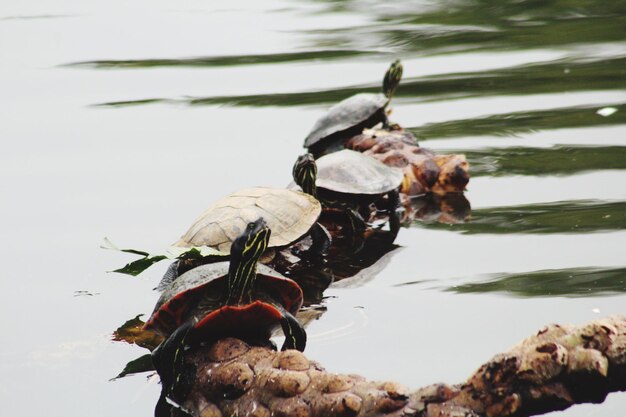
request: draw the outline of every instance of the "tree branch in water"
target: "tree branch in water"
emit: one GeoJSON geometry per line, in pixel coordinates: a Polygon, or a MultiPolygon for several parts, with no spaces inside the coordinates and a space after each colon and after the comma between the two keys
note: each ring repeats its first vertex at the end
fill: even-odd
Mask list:
{"type": "Polygon", "coordinates": [[[195,383],[183,406],[196,416],[204,417],[223,416],[280,416],[284,417],[317,416],[335,417],[346,416],[455,416],[528,416],[564,409],[577,403],[602,402],[608,393],[626,389],[626,316],[616,316],[594,321],[581,326],[549,325],[504,353],[496,356],[477,370],[466,382],[456,385],[438,384],[412,391],[394,382],[372,382],[360,376],[328,373],[320,364],[308,360],[302,353],[295,351],[276,352],[268,348],[252,347],[237,339],[227,338],[189,352],[184,365],[196,370],[195,383]]]}

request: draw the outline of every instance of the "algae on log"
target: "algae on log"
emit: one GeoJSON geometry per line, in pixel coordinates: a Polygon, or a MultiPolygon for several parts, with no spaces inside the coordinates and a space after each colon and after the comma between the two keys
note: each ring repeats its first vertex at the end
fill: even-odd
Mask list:
{"type": "MultiPolygon", "coordinates": [[[[626,389],[626,316],[616,316],[594,321],[581,326],[550,325],[512,348],[509,352],[498,355],[482,366],[464,383],[456,385],[439,384],[411,391],[393,382],[371,382],[360,376],[332,374],[324,370],[318,363],[310,361],[301,353],[293,350],[278,352],[265,348],[252,347],[237,339],[227,338],[189,352],[185,364],[197,370],[195,384],[182,406],[197,417],[234,416],[280,416],[284,417],[317,416],[335,417],[344,416],[528,416],[566,408],[577,403],[602,401],[608,393],[626,389]]],[[[173,415],[181,414],[175,409],[173,415]]]]}

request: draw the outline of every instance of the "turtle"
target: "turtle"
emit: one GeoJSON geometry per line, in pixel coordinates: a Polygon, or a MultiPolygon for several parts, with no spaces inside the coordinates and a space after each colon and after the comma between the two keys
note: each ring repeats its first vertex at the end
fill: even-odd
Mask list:
{"type": "MultiPolygon", "coordinates": [[[[296,242],[306,235],[310,235],[313,243],[307,254],[316,255],[324,254],[331,242],[330,234],[317,221],[321,211],[321,204],[312,196],[302,192],[286,189],[263,187],[253,187],[238,191],[214,203],[197,218],[188,230],[173,246],[189,248],[208,246],[228,255],[234,240],[239,235],[249,222],[259,217],[263,217],[273,232],[268,244],[268,248],[281,248],[296,242]]],[[[220,260],[218,255],[204,259],[180,259],[171,264],[157,289],[161,290],[182,273],[202,263],[220,260]]]]}
{"type": "Polygon", "coordinates": [[[294,181],[306,193],[316,197],[326,209],[345,209],[350,216],[355,229],[364,229],[365,222],[358,209],[369,212],[369,204],[377,203],[388,210],[390,218],[390,224],[392,231],[397,231],[399,226],[399,218],[397,212],[399,201],[399,194],[398,189],[403,179],[403,172],[399,169],[387,166],[376,159],[356,151],[346,149],[325,155],[316,160],[310,152],[298,157],[292,171],[294,181]],[[382,204],[382,198],[385,194],[387,198],[386,204],[382,204]]]}
{"type": "Polygon", "coordinates": [[[400,60],[396,60],[390,66],[383,79],[382,88],[382,93],[359,93],[343,100],[330,108],[326,114],[316,121],[312,129],[305,139],[303,146],[317,157],[321,156],[326,153],[334,151],[343,147],[343,142],[353,136],[362,132],[363,128],[370,128],[381,122],[385,128],[389,127],[389,122],[387,118],[386,108],[391,100],[401,80],[403,69],[400,60]]]}
{"type": "Polygon", "coordinates": [[[297,348],[303,351],[306,340],[303,330],[297,326],[297,321],[293,316],[302,305],[302,290],[294,281],[283,276],[265,265],[257,263],[270,242],[271,230],[263,218],[248,223],[244,230],[233,242],[229,261],[218,262],[201,265],[181,275],[163,290],[151,316],[144,325],[144,329],[153,331],[167,337],[185,322],[192,322],[195,335],[199,336],[207,334],[247,337],[253,335],[267,339],[273,326],[283,325],[283,331],[293,337],[288,337],[283,348],[297,348]]]}
{"type": "Polygon", "coordinates": [[[162,392],[154,415],[169,415],[168,400],[180,404],[188,391],[195,370],[186,368],[182,373],[184,351],[189,346],[194,346],[206,341],[229,336],[238,337],[252,344],[268,345],[272,330],[281,326],[285,335],[285,341],[281,350],[290,349],[304,350],[306,343],[306,332],[294,316],[302,304],[303,294],[301,289],[294,281],[257,262],[269,244],[271,231],[262,217],[255,221],[248,223],[244,230],[232,243],[230,261],[206,264],[197,267],[181,275],[162,292],[151,316],[144,325],[144,329],[160,333],[168,338],[152,354],[153,363],[162,380],[162,392]]]}

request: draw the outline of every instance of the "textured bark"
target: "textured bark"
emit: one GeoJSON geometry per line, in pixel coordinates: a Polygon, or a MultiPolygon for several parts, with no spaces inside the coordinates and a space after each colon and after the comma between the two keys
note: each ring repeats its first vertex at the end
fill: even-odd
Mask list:
{"type": "Polygon", "coordinates": [[[285,417],[316,416],[527,416],[566,408],[577,403],[602,401],[609,392],[626,389],[626,316],[617,316],[594,321],[582,326],[550,325],[512,348],[509,352],[498,355],[482,366],[464,383],[457,385],[438,384],[412,391],[393,382],[371,382],[360,376],[332,374],[297,351],[276,352],[266,348],[252,347],[237,339],[228,338],[190,352],[186,359],[186,365],[195,370],[195,384],[183,404],[194,416],[206,417],[223,416],[281,416],[285,417]]]}
{"type": "Polygon", "coordinates": [[[469,166],[464,155],[438,155],[428,149],[418,146],[415,138],[410,132],[399,129],[389,131],[385,130],[365,129],[362,134],[355,136],[345,143],[346,148],[356,150],[372,156],[391,166],[402,168],[405,176],[399,192],[410,196],[415,196],[430,192],[441,195],[448,193],[454,193],[463,192],[469,180],[469,166]]]}

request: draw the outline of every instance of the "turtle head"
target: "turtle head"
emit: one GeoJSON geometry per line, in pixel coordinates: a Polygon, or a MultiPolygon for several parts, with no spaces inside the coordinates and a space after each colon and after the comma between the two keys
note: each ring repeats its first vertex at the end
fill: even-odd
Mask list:
{"type": "Polygon", "coordinates": [[[228,304],[241,304],[249,301],[256,276],[256,265],[259,259],[268,246],[271,231],[262,217],[258,220],[248,223],[244,231],[236,238],[231,247],[231,252],[228,281],[228,304]]]}
{"type": "Polygon", "coordinates": [[[307,153],[298,157],[292,172],[294,181],[302,188],[303,192],[316,197],[316,189],[317,167],[314,157],[311,153],[307,153]]]}
{"type": "Polygon", "coordinates": [[[402,65],[400,60],[396,60],[391,64],[389,68],[385,74],[383,81],[383,92],[386,97],[390,100],[394,94],[399,84],[402,77],[403,69],[402,65]]]}

